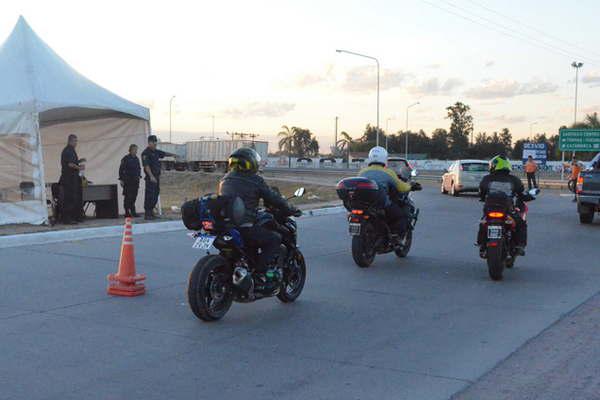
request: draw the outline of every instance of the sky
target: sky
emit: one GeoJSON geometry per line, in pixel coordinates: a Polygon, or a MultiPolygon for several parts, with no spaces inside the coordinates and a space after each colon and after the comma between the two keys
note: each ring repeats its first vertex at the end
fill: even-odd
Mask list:
{"type": "Polygon", "coordinates": [[[224,132],[253,132],[274,143],[282,125],[306,127],[316,134],[324,151],[333,143],[335,116],[339,117],[338,130],[359,138],[367,124],[377,125],[375,61],[334,51],[344,49],[376,57],[380,60],[380,127],[393,132],[406,128],[406,106],[420,102],[410,109],[408,124],[410,130],[448,128],[445,108],[459,100],[471,106],[476,132],[494,132],[508,126],[516,139],[540,132],[555,134],[560,126],[574,122],[575,70],[570,65],[574,60],[585,63],[580,71],[578,117],[600,110],[600,27],[597,23],[600,5],[597,0],[566,2],[562,0],[354,0],[203,1],[155,1],[105,0],[101,2],[65,1],[4,0],[0,5],[0,41],[7,37],[22,14],[37,34],[76,70],[105,88],[150,108],[152,129],[164,140],[169,140],[169,100],[174,96],[171,122],[174,143],[211,135],[213,115],[217,137],[225,137],[224,132]]]}

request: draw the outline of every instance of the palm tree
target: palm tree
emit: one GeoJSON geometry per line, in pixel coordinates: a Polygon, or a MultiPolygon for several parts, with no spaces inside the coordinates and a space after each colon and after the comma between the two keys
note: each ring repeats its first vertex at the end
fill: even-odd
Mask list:
{"type": "Polygon", "coordinates": [[[600,121],[596,112],[592,113],[594,114],[587,114],[585,118],[585,123],[589,128],[596,129],[600,128],[600,121]]]}
{"type": "Polygon", "coordinates": [[[288,155],[288,167],[291,168],[291,158],[293,146],[294,138],[294,128],[291,129],[287,126],[283,124],[282,129],[278,134],[279,140],[278,146],[280,151],[285,150],[288,155]]]}
{"type": "Polygon", "coordinates": [[[344,150],[345,151],[347,155],[347,165],[349,169],[350,163],[350,147],[353,142],[353,140],[346,131],[342,131],[341,134],[342,139],[338,140],[338,141],[335,145],[335,147],[341,151],[343,155],[344,150]]]}

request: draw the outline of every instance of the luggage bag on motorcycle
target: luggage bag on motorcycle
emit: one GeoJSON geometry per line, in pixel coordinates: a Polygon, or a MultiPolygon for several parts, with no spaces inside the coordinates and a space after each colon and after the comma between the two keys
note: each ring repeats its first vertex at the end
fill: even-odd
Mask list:
{"type": "Polygon", "coordinates": [[[507,212],[513,209],[513,203],[511,198],[506,193],[497,191],[491,191],[486,197],[484,205],[484,212],[487,213],[491,211],[496,211],[501,210],[507,212]]]}
{"type": "Polygon", "coordinates": [[[360,208],[365,208],[377,202],[380,197],[379,188],[376,182],[363,177],[353,177],[340,180],[337,185],[336,190],[338,197],[342,200],[344,205],[347,209],[360,208]]]}
{"type": "Polygon", "coordinates": [[[202,221],[213,221],[217,230],[223,229],[229,223],[235,226],[240,224],[245,212],[245,207],[242,199],[238,197],[222,196],[214,194],[210,194],[185,202],[181,207],[181,214],[182,220],[187,229],[197,231],[203,229],[202,221]]]}

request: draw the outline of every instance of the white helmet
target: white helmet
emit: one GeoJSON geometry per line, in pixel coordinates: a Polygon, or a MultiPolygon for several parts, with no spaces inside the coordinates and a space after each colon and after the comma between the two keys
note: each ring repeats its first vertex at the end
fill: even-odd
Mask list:
{"type": "Polygon", "coordinates": [[[388,153],[386,149],[380,146],[377,146],[372,148],[369,152],[368,157],[368,165],[375,163],[381,164],[385,166],[387,163],[388,157],[388,153]]]}

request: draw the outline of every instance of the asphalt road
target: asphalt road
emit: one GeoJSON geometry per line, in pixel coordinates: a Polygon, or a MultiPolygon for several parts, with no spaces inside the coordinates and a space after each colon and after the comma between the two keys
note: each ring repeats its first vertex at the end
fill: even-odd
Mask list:
{"type": "MultiPolygon", "coordinates": [[[[106,275],[116,270],[120,239],[113,238],[0,250],[0,399],[411,399],[445,399],[462,390],[462,398],[484,398],[468,394],[484,374],[498,369],[561,323],[566,315],[600,290],[598,238],[600,225],[580,226],[571,199],[547,190],[531,207],[528,253],[501,282],[490,282],[485,265],[473,244],[482,207],[473,196],[456,198],[440,195],[432,186],[414,196],[421,212],[409,258],[399,259],[392,254],[378,257],[371,269],[358,269],[352,262],[344,214],[303,218],[300,223],[300,242],[308,261],[309,275],[305,291],[297,302],[287,306],[272,298],[251,304],[235,304],[224,320],[209,325],[196,319],[187,306],[184,291],[188,273],[201,254],[191,248],[191,240],[182,232],[135,236],[138,271],[148,274],[147,295],[136,298],[116,298],[105,295],[106,275]]],[[[489,399],[506,398],[496,385],[481,386],[489,399]]],[[[563,340],[558,334],[552,343],[559,347],[563,340]]],[[[534,358],[541,351],[531,353],[523,362],[534,358]]],[[[540,384],[537,394],[547,385],[540,384]]]]}

